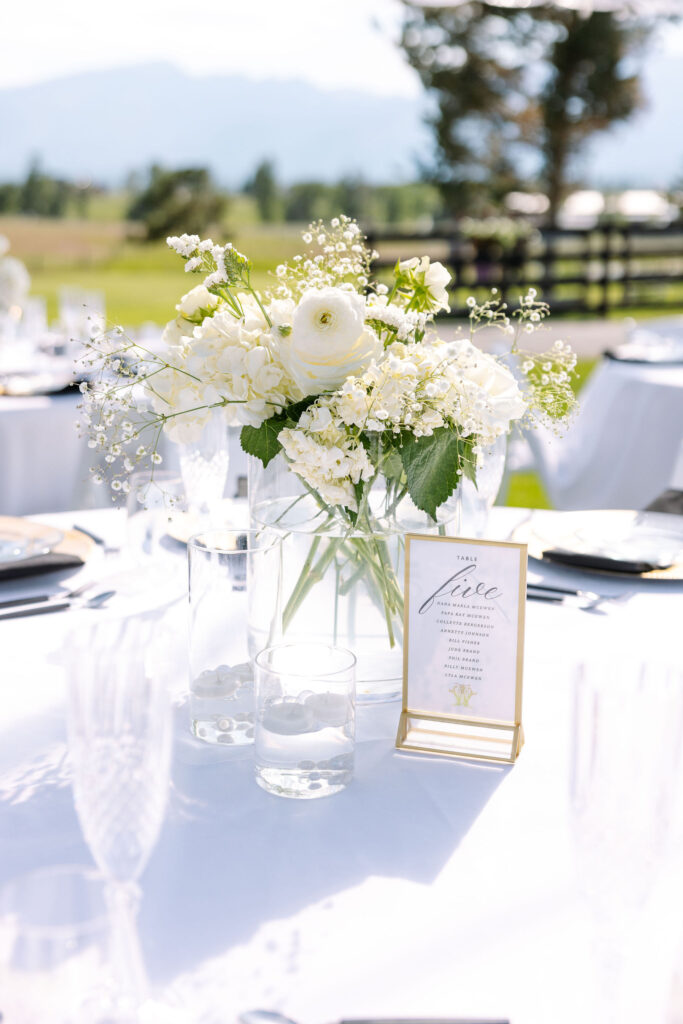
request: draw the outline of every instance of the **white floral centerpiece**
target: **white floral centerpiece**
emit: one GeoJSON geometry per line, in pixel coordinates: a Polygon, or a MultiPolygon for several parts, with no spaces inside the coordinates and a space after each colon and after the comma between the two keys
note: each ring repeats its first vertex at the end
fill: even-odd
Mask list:
{"type": "Polygon", "coordinates": [[[335,609],[360,580],[383,619],[389,648],[398,646],[403,618],[397,559],[387,538],[401,536],[404,528],[443,529],[454,516],[452,503],[463,474],[474,480],[484,450],[521,418],[565,419],[575,403],[570,380],[576,357],[561,341],[543,356],[522,351],[519,338],[541,325],[549,310],[530,290],[513,313],[495,293],[481,305],[470,298],[470,334],[444,342],[433,327],[434,314],[448,309],[448,270],[424,257],[398,261],[388,284],[370,279],[373,257],[356,222],[345,216],[310,225],[303,237],[307,252],[276,268],[272,288],[262,294],[252,286],[250,261],[233,247],[186,235],[167,242],[185,261],[185,271],[203,275],[203,282],[184,295],[164,333],[165,353],[150,354],[131,342],[116,328],[91,343],[95,377],[85,390],[83,417],[92,446],[103,450],[113,472],[110,484],[114,491],[128,491],[127,475],[143,457],[161,461],[157,448],[161,432],[182,444],[198,437],[210,417],[219,409],[227,425],[241,425],[241,445],[263,468],[251,481],[255,517],[295,534],[305,520],[307,543],[284,610],[285,628],[289,628],[314,587],[331,571],[335,579],[335,609]],[[492,324],[510,336],[509,355],[503,358],[484,353],[473,342],[478,329],[492,324]],[[147,412],[136,405],[132,383],[147,396],[147,412]],[[272,488],[275,468],[295,486],[272,488]]]}
{"type": "MultiPolygon", "coordinates": [[[[29,293],[31,281],[25,266],[19,259],[6,255],[10,247],[8,239],[0,234],[0,312],[20,311],[29,293]]],[[[17,312],[17,319],[21,313],[17,312]]]]}

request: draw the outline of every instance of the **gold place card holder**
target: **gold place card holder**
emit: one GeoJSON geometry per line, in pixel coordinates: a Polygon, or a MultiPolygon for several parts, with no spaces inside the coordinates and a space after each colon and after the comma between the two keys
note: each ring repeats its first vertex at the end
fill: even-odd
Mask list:
{"type": "Polygon", "coordinates": [[[396,743],[400,750],[503,763],[515,762],[523,743],[521,716],[527,550],[524,544],[409,534],[406,538],[403,703],[396,743]]]}

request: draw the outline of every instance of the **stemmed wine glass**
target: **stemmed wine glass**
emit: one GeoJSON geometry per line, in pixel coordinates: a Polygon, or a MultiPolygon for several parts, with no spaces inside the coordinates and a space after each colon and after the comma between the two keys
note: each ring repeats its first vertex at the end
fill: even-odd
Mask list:
{"type": "Polygon", "coordinates": [[[106,894],[112,929],[112,966],[117,990],[106,1019],[133,1021],[146,993],[144,969],[135,922],[141,894],[137,883],[158,838],[166,807],[169,785],[171,738],[171,708],[164,669],[164,632],[156,627],[154,617],[108,621],[74,638],[69,713],[69,745],[72,764],[75,805],[86,841],[106,881],[106,894]]]}
{"type": "Polygon", "coordinates": [[[221,499],[223,498],[229,470],[229,435],[222,409],[216,409],[211,414],[198,439],[190,443],[184,443],[179,446],[179,459],[182,478],[191,512],[196,516],[211,519],[217,512],[221,499]]]}

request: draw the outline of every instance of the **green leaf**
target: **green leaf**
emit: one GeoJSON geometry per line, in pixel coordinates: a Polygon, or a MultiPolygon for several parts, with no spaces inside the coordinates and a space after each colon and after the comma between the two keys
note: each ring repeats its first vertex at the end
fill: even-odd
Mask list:
{"type": "Polygon", "coordinates": [[[442,426],[429,436],[417,437],[408,433],[404,433],[401,455],[409,493],[416,506],[436,520],[436,511],[453,493],[458,485],[471,444],[462,440],[453,430],[442,426]]]}
{"type": "Polygon", "coordinates": [[[275,416],[263,422],[258,428],[248,425],[243,426],[240,435],[241,448],[248,454],[261,460],[264,467],[277,455],[282,448],[279,438],[279,433],[287,424],[287,420],[279,416],[275,416]]]}
{"type": "Polygon", "coordinates": [[[462,471],[467,478],[477,487],[476,474],[476,459],[472,452],[473,441],[464,440],[460,442],[462,455],[462,471]]]}
{"type": "Polygon", "coordinates": [[[279,433],[285,427],[295,427],[303,411],[307,408],[316,400],[316,396],[309,396],[301,401],[290,405],[262,423],[259,427],[243,426],[240,435],[241,448],[248,454],[260,459],[265,467],[281,451],[282,446],[279,440],[279,433]]]}

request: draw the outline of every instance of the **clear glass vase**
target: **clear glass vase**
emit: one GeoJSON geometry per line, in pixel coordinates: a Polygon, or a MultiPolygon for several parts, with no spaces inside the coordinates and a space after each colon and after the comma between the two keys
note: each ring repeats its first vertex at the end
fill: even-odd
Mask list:
{"type": "Polygon", "coordinates": [[[343,510],[328,506],[304,485],[280,454],[264,468],[256,459],[250,462],[249,495],[252,524],[274,526],[283,533],[282,557],[283,637],[285,641],[316,641],[347,648],[356,655],[357,702],[363,703],[393,700],[400,696],[402,683],[404,542],[405,532],[458,534],[460,501],[458,492],[438,510],[436,522],[418,509],[400,486],[389,484],[380,476],[374,483],[364,514],[352,525],[343,510]]]}

